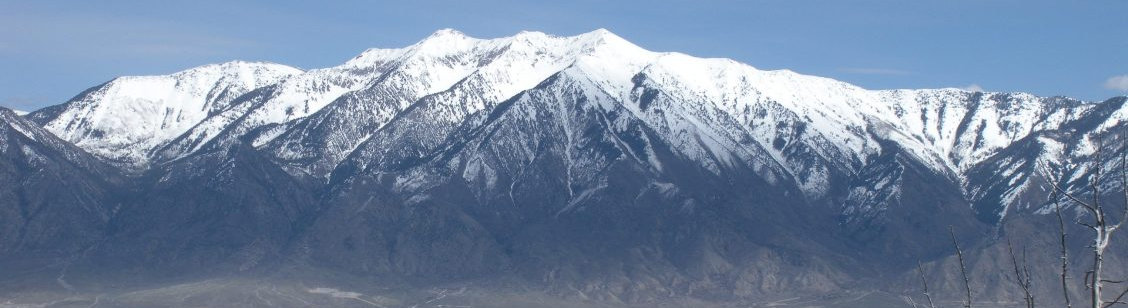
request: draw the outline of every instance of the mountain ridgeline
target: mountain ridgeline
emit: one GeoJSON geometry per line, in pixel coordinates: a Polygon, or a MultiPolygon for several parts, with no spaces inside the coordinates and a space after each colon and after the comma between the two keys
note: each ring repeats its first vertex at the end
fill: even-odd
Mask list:
{"type": "MultiPolygon", "coordinates": [[[[164,76],[122,77],[94,87],[64,103],[22,115],[0,109],[0,272],[1,299],[32,302],[53,291],[82,300],[105,300],[124,305],[201,305],[150,294],[183,294],[252,301],[257,288],[202,288],[215,279],[269,279],[270,283],[311,282],[364,292],[325,293],[321,287],[280,291],[265,305],[354,305],[412,306],[413,290],[442,289],[415,306],[510,302],[518,306],[697,305],[743,303],[784,306],[813,301],[830,306],[898,306],[920,295],[917,261],[921,261],[936,296],[956,297],[962,289],[949,230],[966,246],[976,300],[1002,305],[1022,299],[1007,278],[1006,239],[1027,248],[1040,300],[1061,301],[1056,269],[1057,222],[1044,169],[1062,177],[1055,183],[1084,192],[1097,166],[1118,171],[1128,115],[1126,96],[1095,102],[1017,93],[974,92],[957,89],[867,90],[843,82],[781,70],[762,70],[727,59],[701,59],[678,53],[647,51],[603,29],[567,38],[530,31],[499,39],[479,39],[442,29],[414,45],[397,49],[370,49],[339,66],[305,71],[279,64],[239,62],[203,66],[164,76]],[[379,285],[411,286],[394,292],[379,285]]],[[[1081,280],[1087,231],[1067,221],[1076,279],[1081,280]]],[[[1118,212],[1124,197],[1117,177],[1105,176],[1105,202],[1118,212]]],[[[1113,246],[1108,262],[1126,265],[1127,243],[1113,246]]],[[[1063,200],[1066,219],[1083,218],[1079,206],[1063,200]]]]}

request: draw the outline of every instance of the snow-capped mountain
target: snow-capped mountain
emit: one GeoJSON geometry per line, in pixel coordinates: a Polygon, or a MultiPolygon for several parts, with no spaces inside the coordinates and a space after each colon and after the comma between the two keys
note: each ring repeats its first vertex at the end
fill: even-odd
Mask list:
{"type": "Polygon", "coordinates": [[[162,146],[160,152],[154,153],[164,160],[176,159],[198,151],[210,142],[222,145],[228,145],[254,129],[289,123],[318,111],[323,107],[345,94],[362,88],[381,76],[394,65],[393,60],[405,51],[396,49],[371,49],[337,67],[311,70],[307,72],[290,76],[239,101],[223,112],[209,116],[180,137],[162,146]]]}
{"type": "MultiPolygon", "coordinates": [[[[238,62],[201,67],[166,76],[123,77],[86,92],[67,103],[29,116],[53,132],[95,154],[134,167],[144,167],[150,160],[165,161],[180,158],[212,145],[221,148],[243,138],[295,169],[323,178],[352,152],[390,152],[406,141],[429,151],[470,114],[488,109],[566,69],[574,69],[623,104],[634,100],[631,110],[681,140],[676,144],[713,170],[732,162],[734,154],[748,151],[733,138],[743,134],[769,153],[769,159],[784,166],[806,188],[809,197],[821,197],[829,171],[852,172],[881,149],[876,137],[895,141],[934,169],[960,178],[970,167],[1031,132],[1051,128],[1092,105],[1066,99],[1048,99],[1020,93],[1012,94],[975,93],[956,89],[871,91],[837,81],[785,71],[764,71],[730,60],[696,58],[680,54],[649,52],[603,29],[567,38],[525,31],[509,38],[482,40],[448,29],[437,32],[414,45],[398,49],[371,49],[339,66],[303,72],[279,65],[238,62]],[[380,136],[380,132],[390,120],[407,115],[425,136],[380,136]],[[669,96],[678,112],[650,113],[647,104],[657,96],[669,96]],[[692,114],[696,119],[669,119],[662,116],[692,114]]],[[[764,157],[741,157],[746,162],[764,157]]]]}
{"type": "Polygon", "coordinates": [[[524,32],[508,38],[484,40],[470,38],[459,32],[444,30],[415,45],[416,53],[402,60],[401,67],[370,88],[356,93],[299,123],[266,146],[286,163],[323,178],[343,159],[352,153],[377,153],[391,151],[413,151],[418,155],[431,151],[469,115],[489,109],[523,91],[529,89],[566,68],[600,60],[616,61],[637,56],[650,57],[655,55],[628,43],[607,31],[597,31],[573,37],[556,37],[534,32],[524,32]],[[429,88],[411,88],[419,84],[414,77],[421,71],[426,72],[429,78],[446,82],[425,81],[421,84],[437,85],[429,88]],[[429,68],[426,63],[434,63],[433,57],[447,58],[451,61],[439,61],[441,69],[429,68]],[[404,130],[386,127],[392,120],[411,127],[404,130]]]}
{"type": "Polygon", "coordinates": [[[179,136],[204,119],[228,109],[230,104],[241,96],[255,89],[276,83],[285,77],[300,73],[298,69],[278,64],[235,61],[227,63],[203,66],[168,75],[120,77],[85,91],[65,104],[40,110],[27,116],[63,139],[74,143],[92,153],[120,165],[135,168],[145,168],[152,154],[151,150],[179,136]]]}
{"type": "MultiPolygon", "coordinates": [[[[183,269],[204,264],[235,271],[286,264],[337,269],[356,274],[445,282],[506,274],[544,284],[551,293],[604,301],[630,302],[672,296],[746,299],[791,292],[830,292],[916,268],[916,258],[940,262],[949,251],[948,226],[992,259],[998,235],[1048,217],[1043,168],[1062,173],[1064,186],[1084,187],[1094,165],[1117,166],[1113,159],[1091,163],[1101,134],[1108,150],[1122,145],[1128,111],[1124,96],[1098,102],[1016,93],[973,92],[958,89],[870,90],[835,80],[783,70],[762,70],[736,61],[646,50],[604,29],[568,37],[528,31],[497,39],[478,39],[448,28],[404,48],[370,49],[336,67],[304,71],[276,64],[237,62],[204,66],[169,75],[118,78],[84,92],[64,104],[5,119],[26,139],[55,144],[84,170],[113,170],[94,156],[128,171],[130,179],[99,184],[90,195],[114,191],[125,196],[113,210],[99,209],[109,220],[89,228],[105,233],[104,240],[83,256],[135,265],[183,269]]],[[[981,271],[1000,272],[987,261],[981,271]]],[[[9,149],[20,143],[0,139],[9,149]]]]}

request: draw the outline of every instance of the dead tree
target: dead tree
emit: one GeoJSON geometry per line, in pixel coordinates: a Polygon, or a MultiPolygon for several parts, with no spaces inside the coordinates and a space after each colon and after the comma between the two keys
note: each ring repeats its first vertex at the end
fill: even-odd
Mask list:
{"type": "Polygon", "coordinates": [[[1008,252],[1012,261],[1014,275],[1012,279],[1021,289],[1024,293],[1024,299],[1027,308],[1034,308],[1035,304],[1034,297],[1031,292],[1032,280],[1026,256],[1026,248],[1023,249],[1022,263],[1020,264],[1014,251],[1013,246],[1009,237],[1007,237],[1007,244],[1008,252]]]}
{"type": "MultiPolygon", "coordinates": [[[[923,289],[923,294],[926,298],[928,302],[929,308],[936,308],[936,307],[932,299],[929,291],[928,286],[927,280],[923,268],[923,266],[918,259],[918,272],[920,276],[923,289]]],[[[915,307],[915,302],[914,305],[915,307]]]]}
{"type": "Polygon", "coordinates": [[[1106,280],[1103,276],[1103,261],[1112,236],[1128,219],[1128,161],[1123,150],[1120,154],[1121,166],[1120,165],[1121,188],[1125,196],[1124,210],[1120,219],[1114,222],[1110,220],[1110,214],[1101,200],[1101,184],[1104,171],[1103,146],[1099,134],[1096,138],[1096,149],[1092,163],[1092,173],[1089,180],[1089,188],[1092,198],[1088,201],[1083,201],[1068,190],[1062,187],[1062,183],[1055,181],[1051,183],[1054,190],[1082,208],[1091,218],[1091,222],[1077,221],[1082,225],[1093,231],[1094,239],[1090,247],[1093,255],[1093,263],[1091,269],[1087,272],[1085,281],[1090,297],[1091,308],[1105,308],[1118,304],[1128,304],[1122,300],[1128,290],[1120,293],[1115,300],[1104,302],[1103,292],[1107,283],[1118,283],[1118,281],[1106,280]]]}
{"type": "Polygon", "coordinates": [[[1051,197],[1055,207],[1055,212],[1059,223],[1060,245],[1060,251],[1061,265],[1060,278],[1064,301],[1066,308],[1072,308],[1068,286],[1067,280],[1068,274],[1068,253],[1066,241],[1067,234],[1059,200],[1057,191],[1054,190],[1051,197]]]}
{"type": "Polygon", "coordinates": [[[963,254],[958,242],[958,240],[954,232],[954,227],[950,225],[949,228],[950,234],[957,254],[960,267],[960,271],[964,281],[965,291],[965,299],[964,308],[971,308],[972,302],[970,283],[967,273],[963,254]]]}

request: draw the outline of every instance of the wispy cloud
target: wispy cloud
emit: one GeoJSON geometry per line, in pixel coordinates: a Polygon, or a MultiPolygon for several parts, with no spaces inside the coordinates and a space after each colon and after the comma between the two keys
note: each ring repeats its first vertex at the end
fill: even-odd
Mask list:
{"type": "Polygon", "coordinates": [[[977,84],[971,84],[960,88],[966,91],[979,92],[983,92],[985,91],[983,87],[977,84]]]}
{"type": "Polygon", "coordinates": [[[1115,76],[1109,78],[1105,81],[1104,86],[1107,89],[1116,90],[1121,91],[1128,92],[1128,75],[1121,75],[1115,76]]]}
{"type": "Polygon", "coordinates": [[[885,68],[869,68],[851,67],[846,68],[840,68],[839,70],[843,72],[854,74],[877,75],[908,75],[912,73],[904,70],[897,69],[885,68]]]}

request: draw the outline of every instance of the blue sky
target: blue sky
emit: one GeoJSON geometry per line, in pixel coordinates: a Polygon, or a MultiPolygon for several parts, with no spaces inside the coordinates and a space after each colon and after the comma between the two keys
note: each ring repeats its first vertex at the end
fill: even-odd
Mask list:
{"type": "Polygon", "coordinates": [[[1128,0],[1058,1],[807,1],[803,0],[781,1],[434,1],[260,1],[0,1],[0,105],[25,110],[61,103],[83,90],[120,75],[164,74],[199,65],[238,59],[276,62],[308,69],[337,65],[369,47],[403,47],[440,28],[454,28],[478,38],[508,36],[525,29],[570,36],[603,27],[645,48],[657,51],[678,51],[698,56],[732,58],[763,69],[787,68],[806,74],[830,77],[873,89],[896,88],[980,87],[989,91],[1018,91],[1099,100],[1128,92],[1128,0]]]}

